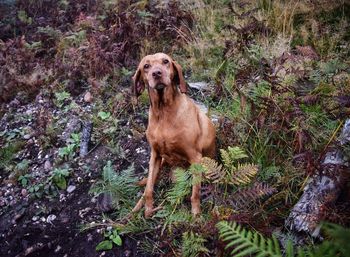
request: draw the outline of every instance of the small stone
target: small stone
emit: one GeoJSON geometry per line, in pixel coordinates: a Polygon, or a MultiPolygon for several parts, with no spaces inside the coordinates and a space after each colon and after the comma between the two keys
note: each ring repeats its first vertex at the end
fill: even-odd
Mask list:
{"type": "Polygon", "coordinates": [[[89,242],[93,241],[93,237],[92,234],[88,234],[87,237],[87,241],[89,242]]]}
{"type": "Polygon", "coordinates": [[[6,203],[4,199],[0,199],[0,207],[2,207],[6,205],[6,203]]]}
{"type": "Polygon", "coordinates": [[[53,221],[57,218],[56,215],[52,214],[51,214],[47,217],[46,222],[48,223],[52,223],[52,221],[53,221]]]}
{"type": "Polygon", "coordinates": [[[24,187],[21,191],[21,195],[24,197],[26,197],[28,194],[28,192],[24,187]]]}
{"type": "Polygon", "coordinates": [[[84,101],[87,103],[91,103],[93,99],[93,98],[92,94],[88,91],[84,96],[84,101]]]}
{"type": "Polygon", "coordinates": [[[48,160],[46,160],[44,164],[44,170],[46,171],[50,171],[52,169],[52,165],[50,161],[48,160]]]}
{"type": "Polygon", "coordinates": [[[33,216],[32,218],[32,222],[33,220],[34,222],[40,219],[39,218],[38,216],[33,216]]]}
{"type": "Polygon", "coordinates": [[[68,193],[72,193],[76,188],[77,187],[73,185],[69,185],[71,186],[68,186],[67,191],[68,193]]]}
{"type": "Polygon", "coordinates": [[[208,88],[208,83],[204,82],[194,82],[192,83],[188,83],[189,87],[192,88],[199,90],[207,90],[208,88]]]}
{"type": "Polygon", "coordinates": [[[56,250],[55,248],[54,252],[57,253],[63,248],[59,245],[57,245],[56,250]]]}
{"type": "Polygon", "coordinates": [[[22,137],[26,140],[27,140],[31,138],[31,135],[29,134],[27,134],[22,137]]]}

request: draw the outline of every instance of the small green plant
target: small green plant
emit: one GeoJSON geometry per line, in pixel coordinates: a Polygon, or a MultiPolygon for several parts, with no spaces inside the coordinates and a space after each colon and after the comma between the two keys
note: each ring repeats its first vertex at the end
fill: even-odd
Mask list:
{"type": "Polygon", "coordinates": [[[122,206],[127,209],[133,207],[134,203],[134,199],[137,193],[138,189],[137,184],[136,186],[137,178],[133,174],[134,168],[132,164],[128,169],[122,171],[118,174],[114,171],[112,165],[111,161],[108,161],[106,165],[104,166],[102,174],[102,179],[96,182],[90,189],[90,193],[94,193],[98,195],[104,193],[109,194],[113,200],[113,205],[119,210],[122,206]]]}
{"type": "Polygon", "coordinates": [[[182,238],[182,256],[185,257],[195,257],[201,255],[201,256],[205,255],[208,256],[209,250],[203,245],[208,241],[205,239],[200,235],[191,231],[183,233],[182,238]]]}
{"type": "Polygon", "coordinates": [[[110,118],[111,117],[111,113],[109,112],[100,111],[99,113],[98,111],[98,117],[102,119],[104,121],[110,118]]]}
{"type": "Polygon", "coordinates": [[[35,196],[35,197],[40,198],[43,196],[44,190],[45,185],[42,183],[37,183],[39,184],[30,185],[28,188],[28,192],[35,196]]]}
{"type": "Polygon", "coordinates": [[[75,156],[76,150],[78,149],[80,142],[80,133],[72,133],[70,138],[68,139],[68,143],[65,147],[59,148],[58,153],[59,157],[64,158],[62,159],[70,160],[74,158],[75,156]]]}
{"type": "Polygon", "coordinates": [[[67,185],[67,178],[69,177],[70,173],[68,168],[56,168],[52,171],[52,175],[49,177],[49,181],[53,183],[55,185],[60,189],[66,189],[67,185]]]}
{"type": "Polygon", "coordinates": [[[70,93],[66,92],[67,91],[64,91],[60,92],[56,92],[55,95],[55,103],[57,107],[61,108],[71,96],[70,93]]]}
{"type": "Polygon", "coordinates": [[[6,172],[10,171],[13,167],[15,163],[14,160],[16,154],[21,148],[23,144],[22,142],[18,141],[19,142],[14,142],[5,146],[0,149],[0,170],[5,170],[6,172]]]}
{"type": "Polygon", "coordinates": [[[30,174],[27,174],[19,176],[18,180],[20,183],[22,187],[27,187],[29,184],[32,177],[30,174]]]}
{"type": "Polygon", "coordinates": [[[118,246],[121,246],[122,244],[122,240],[117,229],[113,229],[113,230],[108,231],[104,234],[105,240],[100,242],[96,247],[96,251],[98,251],[111,250],[113,247],[113,243],[118,246]]]}
{"type": "Polygon", "coordinates": [[[17,15],[19,20],[24,23],[28,24],[28,25],[32,24],[32,19],[30,16],[29,18],[25,10],[19,10],[17,15]]]}

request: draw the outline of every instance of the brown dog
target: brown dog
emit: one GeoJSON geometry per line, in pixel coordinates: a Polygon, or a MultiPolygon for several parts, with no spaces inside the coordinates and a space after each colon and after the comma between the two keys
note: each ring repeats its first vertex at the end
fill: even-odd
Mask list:
{"type": "MultiPolygon", "coordinates": [[[[150,100],[150,105],[148,127],[146,133],[147,139],[151,147],[151,155],[149,165],[149,173],[144,194],[132,211],[135,212],[139,210],[145,202],[145,216],[149,218],[156,209],[153,208],[153,195],[154,185],[162,163],[165,162],[173,166],[182,166],[200,162],[203,156],[214,157],[215,153],[215,129],[211,121],[194,103],[186,94],[187,88],[182,72],[181,66],[174,61],[167,55],[163,53],[155,53],[157,54],[147,56],[142,59],[133,78],[134,82],[134,86],[133,90],[136,96],[139,96],[145,88],[147,88],[150,100]]],[[[201,185],[200,182],[193,186],[191,199],[192,211],[193,215],[198,215],[200,212],[200,191],[201,185]]],[[[200,181],[199,178],[194,181],[200,181]]]]}

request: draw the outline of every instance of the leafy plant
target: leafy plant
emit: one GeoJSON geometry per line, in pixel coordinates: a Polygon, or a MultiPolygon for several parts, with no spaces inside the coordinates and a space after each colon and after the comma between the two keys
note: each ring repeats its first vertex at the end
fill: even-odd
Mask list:
{"type": "Polygon", "coordinates": [[[113,201],[113,205],[119,210],[122,206],[125,208],[129,208],[133,206],[134,202],[134,198],[137,194],[138,188],[136,185],[137,179],[133,174],[134,169],[133,165],[117,174],[113,169],[111,161],[108,161],[106,165],[104,166],[102,174],[102,179],[96,182],[90,189],[90,193],[94,193],[98,195],[104,193],[109,194],[113,201]]]}
{"type": "Polygon", "coordinates": [[[59,157],[65,158],[69,160],[73,159],[76,151],[79,146],[80,142],[80,133],[72,133],[70,138],[68,140],[68,145],[64,147],[60,148],[59,147],[58,153],[59,157]]]}
{"type": "Polygon", "coordinates": [[[33,177],[29,174],[27,174],[19,176],[18,180],[20,183],[22,187],[27,187],[29,185],[30,181],[30,179],[33,177]]]}
{"type": "Polygon", "coordinates": [[[112,229],[114,230],[110,230],[105,233],[104,236],[107,239],[105,240],[100,242],[96,247],[96,251],[98,251],[111,250],[113,247],[113,243],[118,246],[121,246],[122,244],[122,240],[117,229],[112,229]]]}
{"type": "Polygon", "coordinates": [[[35,197],[40,198],[43,196],[44,190],[44,186],[46,186],[42,183],[37,183],[39,184],[30,185],[28,188],[28,192],[34,195],[35,197]]]}
{"type": "Polygon", "coordinates": [[[67,185],[67,180],[65,180],[69,177],[70,173],[68,168],[56,168],[52,171],[52,175],[49,177],[49,181],[53,181],[51,182],[59,188],[62,189],[66,189],[67,185]]]}
{"type": "Polygon", "coordinates": [[[98,116],[103,120],[105,120],[110,119],[108,118],[112,115],[111,114],[110,112],[99,111],[101,112],[98,112],[98,116]]]}
{"type": "Polygon", "coordinates": [[[55,104],[60,108],[66,103],[66,99],[67,101],[71,96],[69,95],[71,94],[65,91],[61,91],[63,92],[56,92],[55,95],[55,104]]]}
{"type": "Polygon", "coordinates": [[[203,158],[202,162],[201,162],[204,167],[204,176],[208,179],[216,183],[220,183],[229,184],[237,186],[246,184],[250,183],[252,178],[257,174],[258,170],[257,165],[247,163],[241,164],[237,161],[247,157],[248,157],[242,149],[238,147],[228,147],[228,150],[220,149],[221,156],[225,169],[215,161],[208,158],[203,158]]]}
{"type": "Polygon", "coordinates": [[[175,210],[177,205],[181,203],[186,196],[191,192],[191,176],[190,172],[186,172],[188,171],[179,168],[174,171],[174,174],[175,182],[172,188],[168,191],[166,195],[167,199],[174,208],[175,210]]]}
{"type": "Polygon", "coordinates": [[[204,254],[208,256],[209,250],[203,245],[208,241],[205,239],[200,235],[191,231],[183,233],[182,238],[182,256],[185,257],[195,257],[201,254],[203,255],[204,254]]]}
{"type": "Polygon", "coordinates": [[[253,254],[256,256],[269,256],[280,257],[284,256],[289,257],[304,257],[308,256],[313,257],[331,257],[335,256],[344,257],[348,256],[349,250],[349,246],[347,243],[350,238],[350,229],[342,227],[338,225],[329,223],[324,223],[322,227],[330,238],[324,241],[320,244],[313,247],[298,248],[296,252],[291,241],[288,241],[286,247],[285,255],[282,255],[280,248],[279,243],[274,235],[270,238],[265,237],[259,233],[254,231],[250,231],[235,222],[220,221],[217,225],[220,238],[227,243],[224,249],[232,249],[229,255],[236,257],[240,257],[253,254]]]}
{"type": "Polygon", "coordinates": [[[220,238],[225,242],[228,242],[224,249],[234,248],[230,253],[231,256],[239,257],[246,256],[252,254],[257,254],[257,256],[269,256],[278,257],[282,256],[279,244],[276,238],[273,235],[272,239],[266,239],[264,236],[257,232],[247,230],[240,225],[235,222],[229,223],[225,221],[222,221],[217,224],[219,231],[220,238]]]}
{"type": "Polygon", "coordinates": [[[25,10],[19,10],[17,15],[19,20],[24,23],[29,24],[29,25],[32,24],[32,20],[33,21],[31,17],[28,17],[28,16],[25,10]]]}

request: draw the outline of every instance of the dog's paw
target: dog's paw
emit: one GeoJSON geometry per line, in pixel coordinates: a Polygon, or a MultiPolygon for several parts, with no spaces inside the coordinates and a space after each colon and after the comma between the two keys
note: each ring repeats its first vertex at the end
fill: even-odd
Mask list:
{"type": "Polygon", "coordinates": [[[191,211],[193,216],[196,217],[200,216],[201,211],[200,206],[192,206],[192,207],[191,211]]]}

